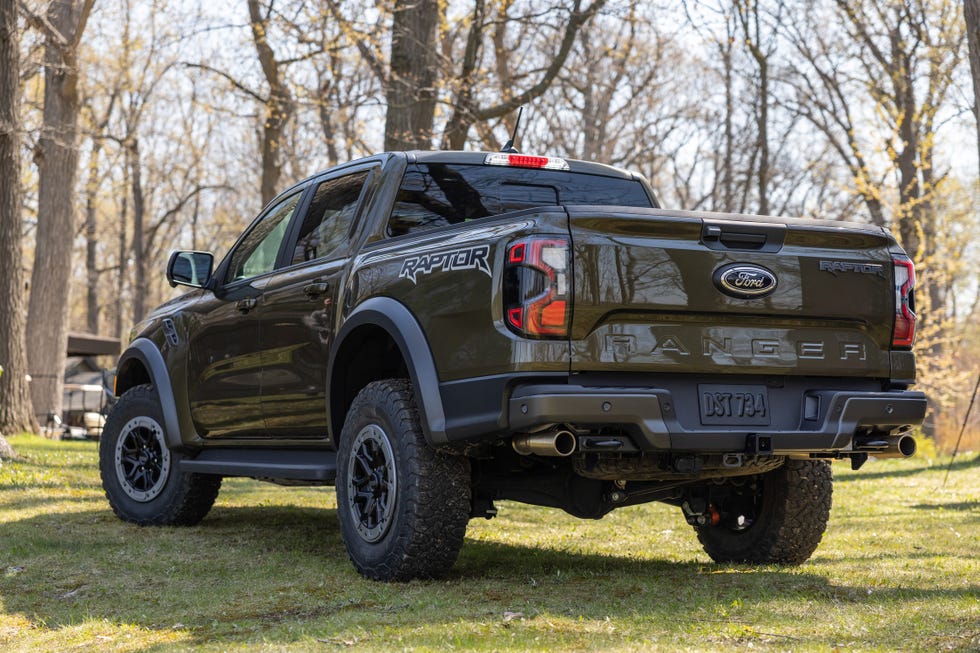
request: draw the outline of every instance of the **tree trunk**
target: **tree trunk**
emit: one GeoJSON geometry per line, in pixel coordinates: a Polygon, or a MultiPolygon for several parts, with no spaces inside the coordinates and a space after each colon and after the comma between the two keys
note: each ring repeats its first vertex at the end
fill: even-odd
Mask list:
{"type": "MultiPolygon", "coordinates": [[[[722,211],[729,212],[734,211],[734,187],[733,168],[734,146],[734,128],[733,123],[735,107],[734,94],[734,80],[732,56],[733,52],[731,33],[723,44],[719,44],[719,48],[724,72],[724,95],[725,99],[724,132],[724,147],[722,177],[722,211]]],[[[725,29],[730,29],[727,24],[725,29]]]]}
{"type": "Polygon", "coordinates": [[[293,113],[294,107],[292,96],[280,70],[280,65],[267,39],[269,23],[268,16],[262,16],[257,0],[248,0],[251,28],[260,64],[269,87],[269,94],[265,101],[265,113],[263,127],[261,161],[262,166],[261,183],[261,194],[263,206],[268,204],[277,193],[282,166],[281,153],[285,128],[293,113]]]}
{"type": "Polygon", "coordinates": [[[331,75],[331,79],[327,81],[323,81],[319,84],[318,99],[318,115],[327,151],[327,167],[333,167],[338,163],[339,157],[336,145],[336,130],[333,123],[333,118],[329,100],[329,96],[332,89],[333,79],[331,75]]]}
{"type": "Polygon", "coordinates": [[[72,242],[74,231],[74,190],[78,159],[77,138],[79,105],[78,94],[77,41],[86,23],[92,3],[67,0],[55,0],[49,5],[46,18],[44,103],[42,128],[35,154],[39,177],[38,225],[28,317],[27,348],[30,372],[32,376],[31,393],[35,415],[60,414],[66,353],[72,242]]]}
{"type": "Polygon", "coordinates": [[[459,79],[459,87],[453,113],[447,125],[443,140],[444,149],[459,150],[464,148],[469,128],[473,121],[472,114],[473,105],[472,94],[474,85],[476,81],[476,66],[482,41],[485,17],[485,0],[475,0],[473,13],[459,79]]]}
{"type": "Polygon", "coordinates": [[[974,100],[973,107],[977,132],[977,139],[978,157],[980,157],[980,0],[964,0],[964,14],[968,43],[970,67],[972,77],[973,95],[974,100]]]}
{"type": "Polygon", "coordinates": [[[123,338],[124,334],[124,300],[126,284],[128,277],[128,263],[130,252],[128,244],[128,211],[129,203],[127,190],[130,179],[128,165],[123,165],[123,186],[124,190],[121,194],[121,206],[119,216],[118,260],[116,300],[116,307],[115,324],[113,332],[116,337],[123,338]]]}
{"type": "Polygon", "coordinates": [[[437,27],[446,5],[438,0],[395,0],[391,37],[391,50],[390,71],[386,93],[387,105],[384,148],[388,151],[421,149],[426,150],[431,148],[436,99],[437,61],[437,27]]]}
{"type": "Polygon", "coordinates": [[[768,109],[769,97],[768,62],[766,58],[759,56],[758,60],[760,80],[758,127],[758,140],[760,152],[757,180],[759,199],[759,214],[766,215],[770,212],[768,194],[769,186],[770,164],[768,132],[768,109]]]}
{"type": "Polygon", "coordinates": [[[768,125],[769,86],[768,53],[761,48],[761,24],[758,4],[735,2],[743,32],[746,47],[757,65],[759,90],[758,95],[757,131],[758,167],[756,177],[758,200],[758,213],[764,215],[769,213],[768,192],[770,171],[769,154],[768,125]]]}
{"type": "Polygon", "coordinates": [[[22,263],[21,241],[22,237],[20,187],[21,175],[19,102],[20,98],[19,35],[17,31],[17,12],[14,0],[0,0],[0,366],[4,367],[0,375],[0,458],[11,458],[15,453],[2,434],[38,430],[32,411],[26,375],[28,367],[24,346],[26,325],[25,318],[25,290],[22,263]]]}
{"type": "Polygon", "coordinates": [[[133,202],[133,217],[134,229],[132,246],[135,277],[133,288],[133,320],[136,324],[143,319],[145,312],[146,278],[146,264],[144,252],[145,203],[141,179],[141,159],[138,139],[134,138],[127,145],[126,154],[127,163],[130,173],[133,202]]]}
{"type": "Polygon", "coordinates": [[[89,333],[99,334],[99,297],[98,284],[100,274],[98,268],[98,247],[99,243],[96,214],[96,198],[99,186],[98,179],[98,165],[101,148],[100,140],[94,139],[86,184],[85,228],[86,246],[86,276],[87,280],[86,305],[87,329],[89,333]]]}
{"type": "MultiPolygon", "coordinates": [[[[920,230],[928,226],[922,223],[920,206],[921,190],[920,181],[919,138],[917,108],[914,96],[911,62],[906,60],[901,65],[901,76],[896,76],[896,109],[899,116],[898,133],[902,145],[897,154],[896,164],[899,172],[899,190],[898,229],[902,246],[913,260],[921,260],[925,255],[920,236],[920,230]]],[[[898,39],[897,33],[893,38],[898,39]]]]}

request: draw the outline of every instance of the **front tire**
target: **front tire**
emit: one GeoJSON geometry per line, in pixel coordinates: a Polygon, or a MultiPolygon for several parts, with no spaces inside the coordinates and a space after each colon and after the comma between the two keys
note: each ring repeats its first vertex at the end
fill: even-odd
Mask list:
{"type": "Polygon", "coordinates": [[[695,526],[697,534],[704,550],[717,563],[800,564],[809,559],[821,540],[828,522],[832,500],[832,476],[828,462],[816,460],[788,460],[782,467],[762,475],[729,480],[722,499],[715,508],[718,519],[717,525],[695,526]]]}
{"type": "Polygon", "coordinates": [[[439,453],[427,445],[421,426],[411,383],[406,380],[389,379],[368,384],[355,398],[346,417],[338,448],[337,505],[342,537],[348,554],[357,571],[368,578],[385,581],[402,581],[443,576],[451,569],[461,548],[470,512],[470,468],[467,458],[439,453]]]}
{"type": "Polygon", "coordinates": [[[104,426],[99,447],[101,480],[106,496],[115,514],[122,520],[142,525],[170,525],[189,526],[199,523],[209,511],[218,494],[222,480],[220,476],[189,473],[180,470],[179,461],[181,456],[167,447],[162,411],[156,390],[152,385],[144,384],[128,390],[111,409],[104,426]]]}

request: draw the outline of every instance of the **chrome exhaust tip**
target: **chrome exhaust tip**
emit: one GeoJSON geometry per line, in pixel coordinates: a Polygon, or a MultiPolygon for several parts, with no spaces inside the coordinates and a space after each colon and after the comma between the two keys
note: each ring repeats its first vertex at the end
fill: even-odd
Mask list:
{"type": "Polygon", "coordinates": [[[571,432],[564,429],[559,429],[541,434],[526,434],[514,436],[512,440],[512,445],[515,451],[522,455],[529,455],[533,454],[554,457],[566,457],[572,455],[577,448],[577,437],[571,432]]]}
{"type": "Polygon", "coordinates": [[[877,458],[907,458],[913,456],[917,449],[916,440],[911,436],[905,433],[904,435],[894,436],[873,437],[855,441],[854,446],[855,451],[871,454],[877,458]]]}

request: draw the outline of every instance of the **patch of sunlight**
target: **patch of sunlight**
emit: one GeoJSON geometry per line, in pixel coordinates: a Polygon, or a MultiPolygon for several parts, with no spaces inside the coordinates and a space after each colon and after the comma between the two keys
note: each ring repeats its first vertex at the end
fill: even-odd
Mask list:
{"type": "Polygon", "coordinates": [[[131,651],[141,651],[154,646],[171,646],[191,642],[191,634],[178,626],[158,630],[131,624],[121,624],[95,618],[74,624],[54,625],[34,623],[18,615],[3,615],[0,619],[0,647],[7,653],[33,653],[39,650],[58,651],[75,650],[95,650],[108,653],[127,653],[131,651]]]}

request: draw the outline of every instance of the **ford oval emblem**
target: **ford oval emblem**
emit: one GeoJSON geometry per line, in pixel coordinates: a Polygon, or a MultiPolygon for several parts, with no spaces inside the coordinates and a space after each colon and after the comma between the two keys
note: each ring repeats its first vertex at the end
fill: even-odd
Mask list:
{"type": "Polygon", "coordinates": [[[752,299],[766,297],[775,291],[777,284],[777,279],[771,271],[759,265],[739,263],[724,266],[716,270],[713,276],[714,283],[720,291],[732,297],[743,299],[752,299]]]}

